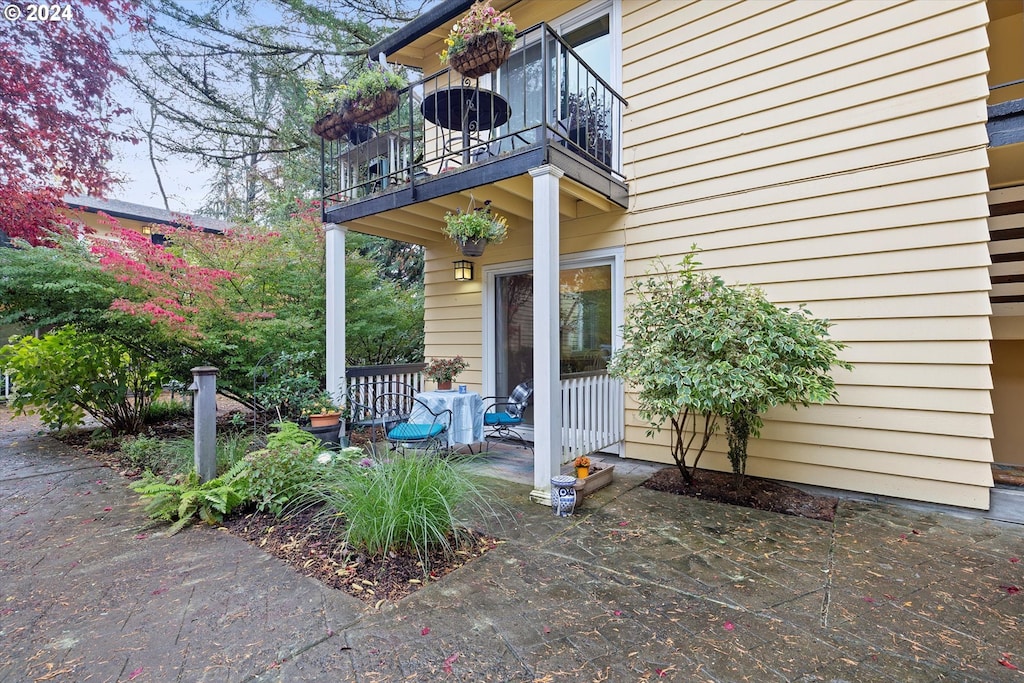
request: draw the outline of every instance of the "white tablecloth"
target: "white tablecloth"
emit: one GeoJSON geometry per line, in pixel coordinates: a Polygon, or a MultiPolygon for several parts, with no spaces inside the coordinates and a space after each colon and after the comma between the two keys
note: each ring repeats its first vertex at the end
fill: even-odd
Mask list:
{"type": "MultiPolygon", "coordinates": [[[[473,444],[483,441],[483,407],[481,395],[475,392],[460,393],[456,390],[450,391],[430,391],[417,393],[416,397],[437,414],[447,409],[452,411],[451,425],[447,433],[448,446],[453,446],[457,444],[473,444]]],[[[411,423],[430,423],[433,418],[418,403],[414,405],[410,419],[411,423]]]]}

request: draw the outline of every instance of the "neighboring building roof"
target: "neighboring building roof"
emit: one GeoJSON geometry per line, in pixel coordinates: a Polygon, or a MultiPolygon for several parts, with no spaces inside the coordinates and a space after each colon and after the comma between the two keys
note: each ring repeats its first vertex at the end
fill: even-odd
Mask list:
{"type": "Polygon", "coordinates": [[[180,227],[184,224],[179,220],[183,216],[189,216],[194,226],[208,232],[222,233],[234,226],[229,222],[214,218],[199,216],[191,216],[183,212],[171,212],[164,209],[118,200],[67,195],[63,199],[70,208],[84,210],[91,213],[102,212],[114,218],[123,218],[153,224],[180,227]]]}

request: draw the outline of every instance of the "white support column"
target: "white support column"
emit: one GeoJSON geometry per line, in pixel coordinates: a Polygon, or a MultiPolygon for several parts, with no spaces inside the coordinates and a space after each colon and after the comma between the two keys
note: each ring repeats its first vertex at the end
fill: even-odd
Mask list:
{"type": "Polygon", "coordinates": [[[549,164],[529,171],[533,179],[533,276],[534,298],[534,434],[535,438],[534,489],[529,496],[535,502],[551,505],[551,477],[559,475],[561,466],[561,409],[559,371],[560,352],[559,343],[559,180],[564,174],[562,170],[549,164]]]}
{"type": "Polygon", "coordinates": [[[335,224],[325,224],[326,240],[326,388],[338,402],[345,396],[346,388],[344,377],[346,370],[345,356],[346,352],[345,311],[346,306],[345,289],[345,246],[347,229],[335,224]]]}

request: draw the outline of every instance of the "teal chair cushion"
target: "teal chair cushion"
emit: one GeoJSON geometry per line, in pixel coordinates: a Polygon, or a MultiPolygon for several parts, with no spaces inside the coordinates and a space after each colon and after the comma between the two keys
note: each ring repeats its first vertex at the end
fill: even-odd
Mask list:
{"type": "Polygon", "coordinates": [[[485,426],[509,425],[516,425],[522,423],[522,418],[513,416],[507,412],[486,412],[484,415],[484,422],[485,426]]]}
{"type": "Polygon", "coordinates": [[[388,432],[388,438],[394,441],[414,441],[430,439],[437,436],[444,430],[444,426],[440,424],[429,424],[403,423],[396,426],[388,432]]]}

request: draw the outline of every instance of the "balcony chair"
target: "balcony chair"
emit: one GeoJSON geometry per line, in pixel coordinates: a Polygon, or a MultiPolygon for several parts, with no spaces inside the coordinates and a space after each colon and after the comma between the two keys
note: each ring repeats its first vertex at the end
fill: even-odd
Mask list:
{"type": "Polygon", "coordinates": [[[433,411],[425,402],[406,393],[385,393],[376,397],[373,421],[383,427],[386,439],[392,449],[401,450],[412,448],[433,451],[445,451],[447,444],[447,432],[450,428],[453,411],[446,409],[440,412],[433,411]]]}
{"type": "Polygon", "coordinates": [[[404,407],[406,411],[403,416],[399,410],[397,415],[391,414],[390,418],[400,417],[408,418],[411,407],[411,403],[407,399],[415,397],[416,389],[412,385],[398,381],[377,381],[364,384],[355,384],[350,387],[347,393],[347,403],[350,412],[349,425],[349,430],[357,428],[367,429],[369,433],[371,448],[375,442],[375,434],[378,428],[386,434],[385,424],[375,416],[375,412],[382,406],[378,406],[378,397],[388,394],[403,398],[395,401],[396,407],[404,407]]]}
{"type": "Polygon", "coordinates": [[[513,440],[519,442],[524,448],[528,448],[533,452],[533,447],[514,429],[523,424],[523,415],[531,400],[533,391],[533,380],[528,380],[516,386],[508,397],[485,397],[484,419],[485,439],[513,440]]]}

